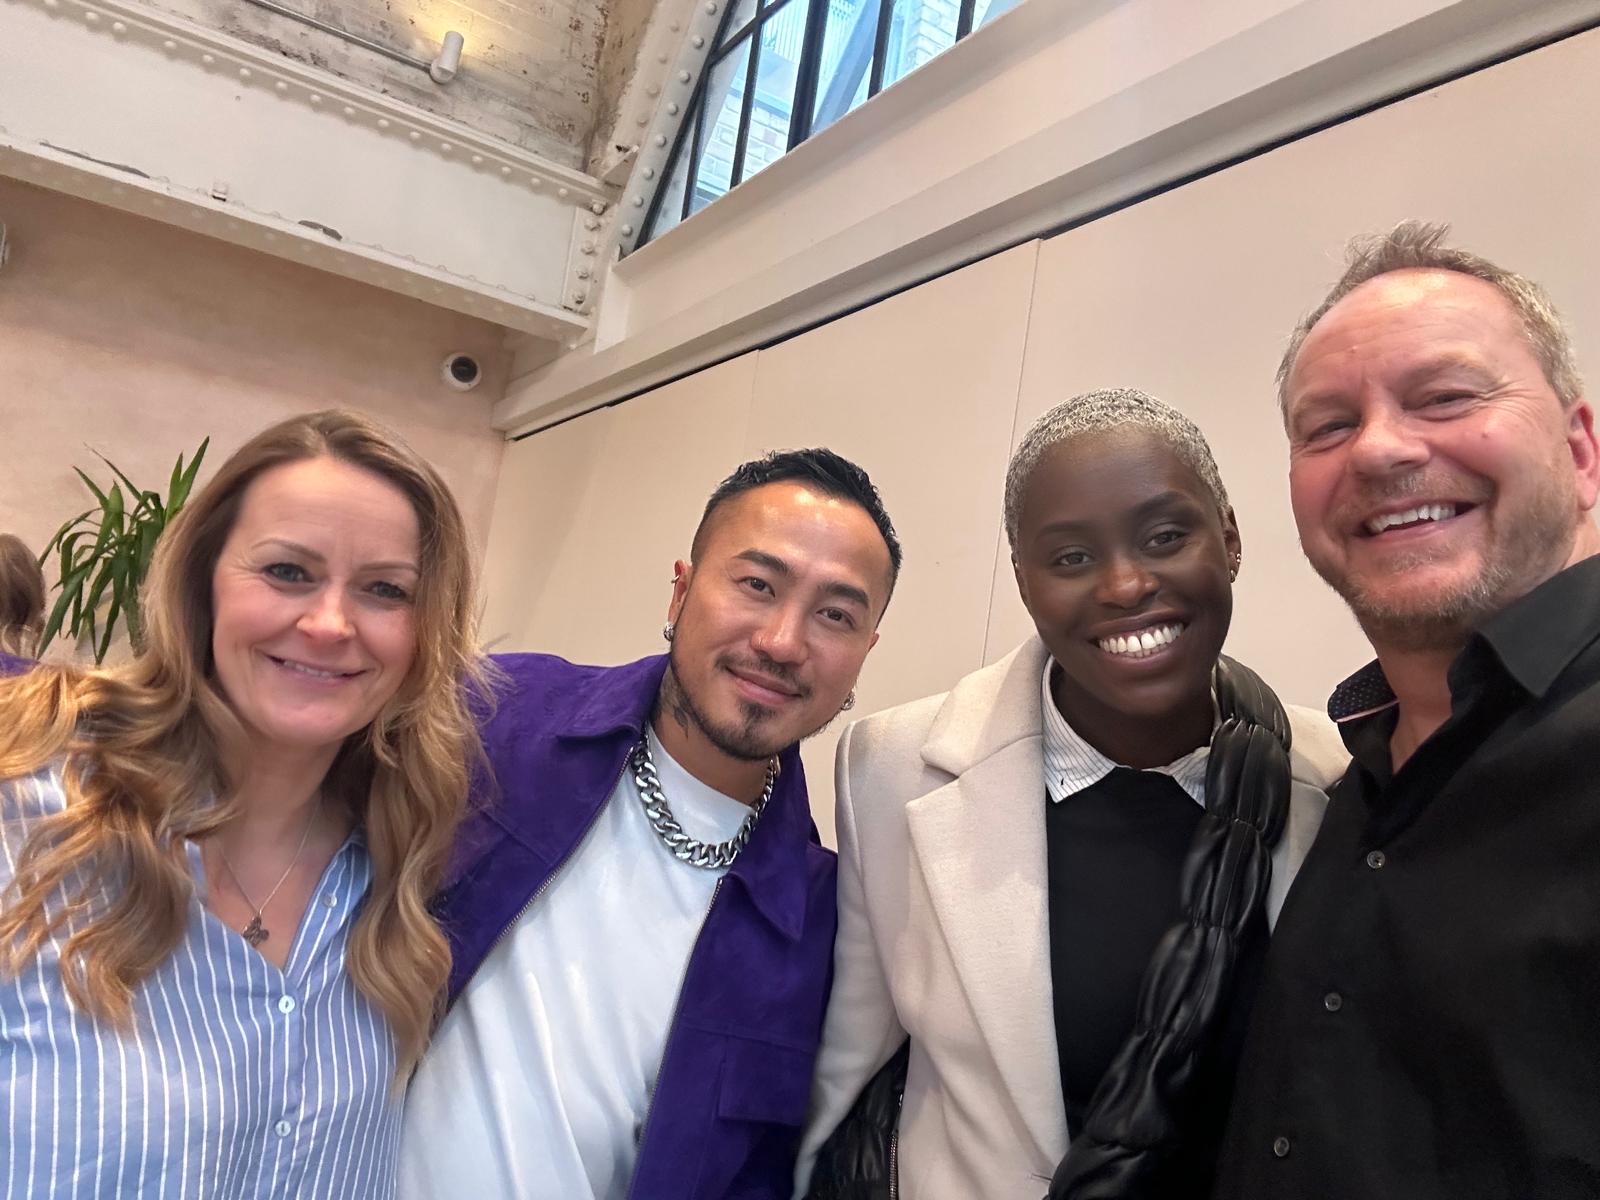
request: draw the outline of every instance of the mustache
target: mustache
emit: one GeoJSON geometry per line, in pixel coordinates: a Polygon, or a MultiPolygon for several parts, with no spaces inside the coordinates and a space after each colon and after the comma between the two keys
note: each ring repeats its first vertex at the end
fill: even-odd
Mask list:
{"type": "Polygon", "coordinates": [[[801,683],[793,667],[778,662],[758,653],[753,658],[747,659],[724,656],[719,659],[717,665],[723,669],[734,669],[765,676],[794,691],[800,699],[810,699],[811,688],[801,683]]]}

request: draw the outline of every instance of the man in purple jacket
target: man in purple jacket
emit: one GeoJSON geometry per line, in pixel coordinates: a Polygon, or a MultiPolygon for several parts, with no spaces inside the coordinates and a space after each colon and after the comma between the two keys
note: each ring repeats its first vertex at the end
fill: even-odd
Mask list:
{"type": "Polygon", "coordinates": [[[484,736],[494,778],[464,830],[438,912],[453,941],[452,1006],[411,1086],[402,1149],[402,1200],[468,1196],[474,1200],[716,1200],[787,1196],[829,987],[835,920],[835,857],[817,842],[796,744],[853,704],[853,686],[895,584],[901,552],[876,490],[861,469],[826,450],[799,450],[744,464],[710,496],[687,562],[676,562],[666,628],[671,654],[613,668],[581,667],[544,655],[500,658],[509,680],[484,736]]]}

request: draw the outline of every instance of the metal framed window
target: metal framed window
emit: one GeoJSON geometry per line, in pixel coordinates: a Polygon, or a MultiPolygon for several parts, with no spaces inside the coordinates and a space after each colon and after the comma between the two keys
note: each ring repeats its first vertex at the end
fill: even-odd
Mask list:
{"type": "Polygon", "coordinates": [[[717,37],[679,130],[663,185],[656,190],[644,226],[640,244],[666,231],[763,169],[778,157],[1015,4],[1019,0],[729,0],[717,37]]]}

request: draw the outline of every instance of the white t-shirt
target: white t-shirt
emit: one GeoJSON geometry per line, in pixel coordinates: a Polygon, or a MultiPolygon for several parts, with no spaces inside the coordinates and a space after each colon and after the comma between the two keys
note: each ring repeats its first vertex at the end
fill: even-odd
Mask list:
{"type": "MultiPolygon", "coordinates": [[[[581,845],[488,957],[446,1018],[410,1086],[402,1138],[400,1199],[623,1200],[627,1193],[668,1030],[690,954],[722,872],[675,860],[648,823],[629,768],[581,845]]],[[[665,753],[652,731],[649,736],[662,789],[677,820],[691,837],[713,844],[735,835],[750,808],[698,782],[665,753]]]]}

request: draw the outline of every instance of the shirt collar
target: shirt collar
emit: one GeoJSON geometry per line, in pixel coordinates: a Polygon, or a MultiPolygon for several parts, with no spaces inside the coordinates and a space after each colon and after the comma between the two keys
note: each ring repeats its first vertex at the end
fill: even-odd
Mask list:
{"type": "Polygon", "coordinates": [[[1533,697],[1543,696],[1572,661],[1600,636],[1600,556],[1593,556],[1568,567],[1488,619],[1478,633],[1511,676],[1533,697]]]}
{"type": "MultiPolygon", "coordinates": [[[[1452,666],[1451,676],[1478,644],[1487,648],[1512,679],[1533,697],[1543,696],[1574,658],[1600,636],[1600,556],[1591,557],[1568,567],[1486,620],[1452,666]]],[[[1337,685],[1328,702],[1328,715],[1340,724],[1378,713],[1398,703],[1376,659],[1337,685]]]]}
{"type": "MultiPolygon", "coordinates": [[[[1051,673],[1055,666],[1054,657],[1047,657],[1042,679],[1043,753],[1047,794],[1052,802],[1058,802],[1098,782],[1121,765],[1100,752],[1074,731],[1056,707],[1051,689],[1051,673]]],[[[1205,802],[1205,780],[1209,749],[1207,743],[1170,763],[1151,770],[1172,777],[1188,795],[1203,807],[1205,802]]]]}

